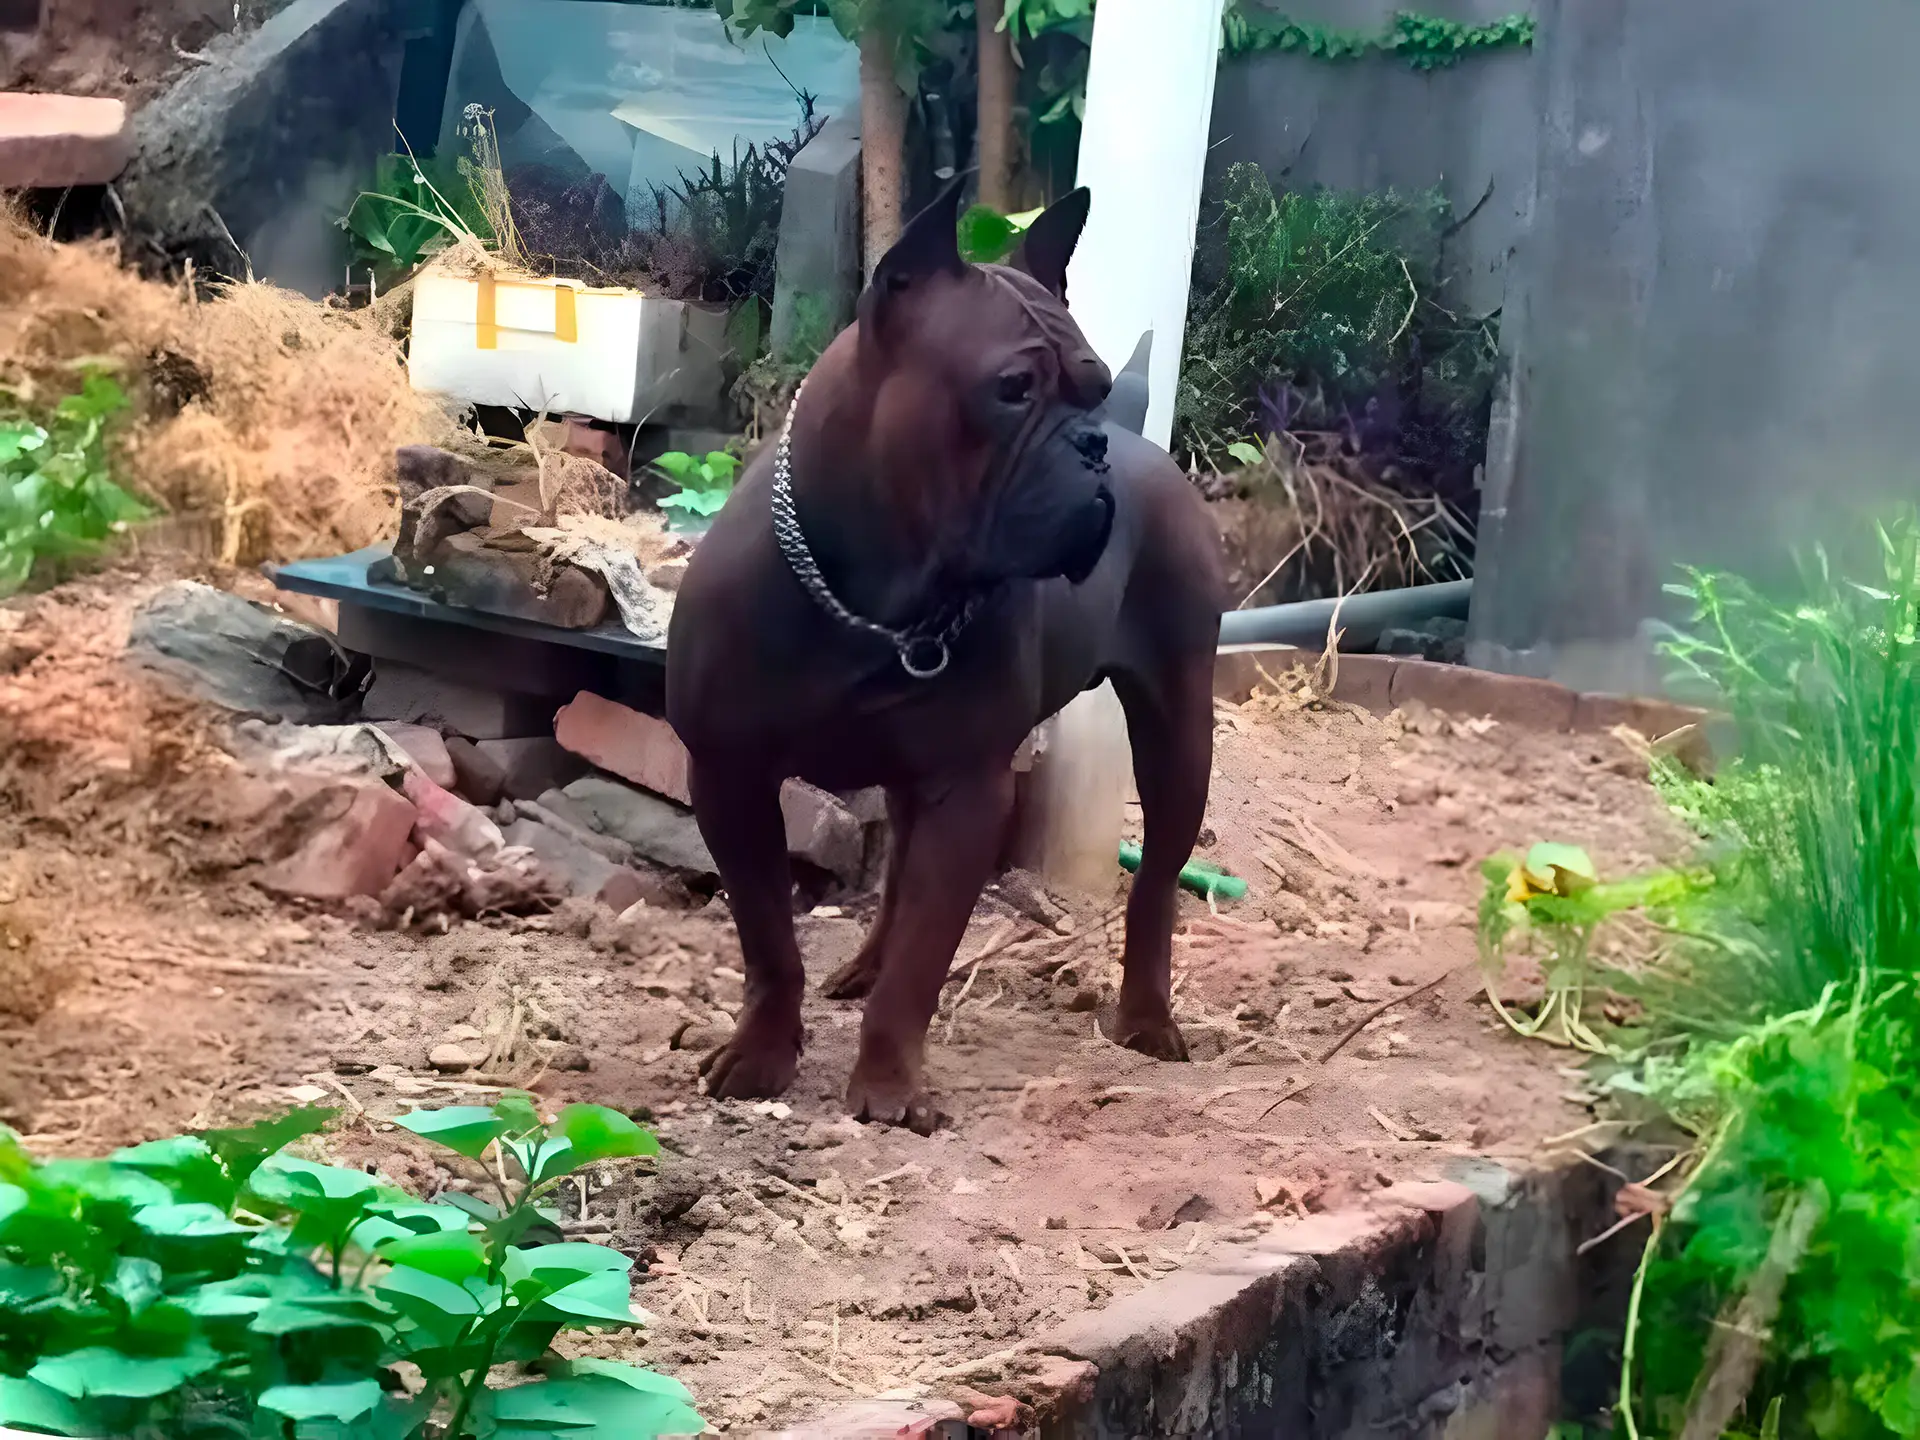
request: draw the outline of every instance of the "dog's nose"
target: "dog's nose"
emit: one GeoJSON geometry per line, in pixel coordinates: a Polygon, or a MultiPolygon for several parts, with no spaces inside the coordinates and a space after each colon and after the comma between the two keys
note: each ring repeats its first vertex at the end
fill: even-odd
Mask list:
{"type": "Polygon", "coordinates": [[[1113,388],[1112,376],[1106,365],[1092,351],[1082,351],[1071,360],[1067,368],[1067,387],[1073,403],[1082,408],[1092,410],[1103,404],[1113,388]]]}

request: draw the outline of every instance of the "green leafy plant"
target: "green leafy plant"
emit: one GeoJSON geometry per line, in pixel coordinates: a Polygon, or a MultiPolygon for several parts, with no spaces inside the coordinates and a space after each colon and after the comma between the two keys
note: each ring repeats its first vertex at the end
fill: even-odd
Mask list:
{"type": "Polygon", "coordinates": [[[1438,191],[1409,196],[1395,192],[1277,191],[1259,166],[1243,163],[1230,168],[1211,195],[1209,221],[1200,237],[1176,407],[1176,448],[1209,464],[1251,435],[1253,452],[1275,434],[1303,431],[1339,432],[1348,451],[1382,452],[1414,483],[1461,503],[1470,494],[1472,469],[1483,457],[1497,358],[1496,317],[1461,317],[1442,302],[1440,253],[1450,208],[1438,191]]]}
{"type": "Polygon", "coordinates": [[[80,390],[61,399],[38,421],[23,410],[10,415],[0,407],[0,597],[15,591],[28,581],[36,562],[82,556],[149,513],[145,507],[111,478],[109,443],[112,421],[129,407],[121,387],[103,371],[85,374],[80,390]]]}
{"type": "Polygon", "coordinates": [[[986,205],[975,204],[963,212],[958,223],[958,240],[962,258],[973,264],[991,264],[1004,262],[1018,248],[1028,228],[1043,211],[1037,210],[1006,216],[986,205]]]}
{"type": "MultiPolygon", "coordinates": [[[[1547,896],[1491,889],[1482,910],[1482,943],[1495,951],[1514,941],[1512,904],[1540,921],[1585,933],[1630,913],[1662,941],[1650,957],[1591,968],[1589,982],[1629,1002],[1618,1025],[1595,1024],[1597,1082],[1631,1113],[1659,1112],[1694,1139],[1679,1186],[1656,1205],[1630,1312],[1617,1417],[1622,1434],[1783,1436],[1870,1440],[1920,1433],[1920,1250],[1920,1034],[1913,1003],[1920,974],[1920,775],[1920,523],[1911,518],[1877,532],[1881,572],[1869,583],[1845,578],[1817,551],[1792,595],[1768,595],[1738,578],[1696,572],[1677,588],[1693,615],[1665,649],[1738,730],[1739,754],[1706,781],[1663,761],[1655,772],[1671,806],[1698,831],[1700,874],[1609,910],[1554,911],[1547,896]]],[[[1590,902],[1599,885],[1559,903],[1590,902]]]]}
{"type": "Polygon", "coordinates": [[[352,237],[355,263],[385,276],[408,273],[455,241],[470,238],[483,245],[493,240],[493,229],[471,186],[453,168],[434,160],[420,162],[409,154],[389,154],[378,160],[372,185],[357,196],[342,223],[352,237]]]}
{"type": "Polygon", "coordinates": [[[702,459],[683,452],[668,452],[657,457],[652,463],[681,488],[659,500],[660,508],[679,513],[676,518],[705,519],[717,514],[730,495],[740,461],[726,451],[712,451],[702,459]]]}
{"type": "Polygon", "coordinates": [[[0,1424],[56,1435],[281,1436],[299,1440],[415,1440],[548,1435],[619,1437],[697,1433],[703,1425],[677,1382],[627,1365],[557,1357],[549,1347],[561,1330],[634,1326],[644,1318],[630,1305],[630,1259],[609,1247],[562,1240],[546,1198],[579,1168],[659,1151],[653,1137],[615,1110],[575,1104],[544,1120],[527,1096],[508,1096],[493,1106],[417,1111],[398,1123],[474,1163],[493,1188],[494,1200],[456,1191],[425,1203],[367,1174],[287,1154],[286,1145],[323,1127],[335,1112],[313,1108],[248,1127],[200,1132],[123,1149],[105,1160],[35,1162],[11,1134],[0,1134],[0,1424]],[[489,1378],[505,1364],[532,1378],[497,1386],[489,1378]]]}

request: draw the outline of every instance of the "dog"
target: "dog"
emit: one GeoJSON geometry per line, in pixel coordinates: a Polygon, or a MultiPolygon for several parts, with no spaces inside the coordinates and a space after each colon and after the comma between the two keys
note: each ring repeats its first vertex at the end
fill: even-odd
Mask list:
{"type": "Polygon", "coordinates": [[[790,1086],[802,1051],[804,971],[795,935],[779,786],[794,775],[834,792],[884,786],[893,838],[877,920],[858,955],[824,985],[829,996],[867,999],[846,1104],[856,1118],[931,1132],[938,1116],[925,1079],[926,1034],[973,908],[995,865],[1013,799],[1012,756],[1033,730],[1082,692],[1110,679],[1125,710],[1144,820],[1143,852],[1128,906],[1115,1041],[1169,1062],[1188,1055],[1170,1005],[1170,959],[1178,880],[1203,822],[1212,759],[1213,671],[1225,586],[1221,539],[1202,499],[1165,450],[1100,417],[1113,382],[1066,309],[1066,267],[1089,215],[1089,192],[1078,190],[1038,216],[1008,265],[969,265],[957,250],[958,182],[909,223],[860,298],[854,323],[834,340],[800,386],[779,441],[750,465],[690,559],[668,632],[667,717],[688,751],[691,801],[733,911],[747,978],[735,1035],[701,1064],[709,1094],[727,1098],[775,1097],[790,1086]]]}

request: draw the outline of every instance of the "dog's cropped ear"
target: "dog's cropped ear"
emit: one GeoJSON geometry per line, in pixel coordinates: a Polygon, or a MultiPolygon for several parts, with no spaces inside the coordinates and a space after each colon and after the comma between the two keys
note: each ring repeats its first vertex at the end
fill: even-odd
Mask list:
{"type": "Polygon", "coordinates": [[[882,300],[903,293],[916,283],[943,273],[958,274],[967,269],[958,249],[957,229],[960,198],[967,177],[957,176],[944,187],[934,201],[909,222],[898,239],[877,264],[869,288],[882,300]]]}
{"type": "Polygon", "coordinates": [[[1065,300],[1067,268],[1088,220],[1090,208],[1090,190],[1081,186],[1049,207],[1032,222],[1010,263],[1031,276],[1060,298],[1065,300]]]}

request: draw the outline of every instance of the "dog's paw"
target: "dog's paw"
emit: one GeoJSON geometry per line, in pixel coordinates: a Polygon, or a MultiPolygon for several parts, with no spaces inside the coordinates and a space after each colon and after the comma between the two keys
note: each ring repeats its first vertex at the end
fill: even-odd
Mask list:
{"type": "Polygon", "coordinates": [[[1184,1037],[1170,1013],[1163,1009],[1139,1014],[1130,1013],[1123,1008],[1116,1017],[1113,1035],[1116,1044],[1157,1060],[1172,1062],[1186,1062],[1190,1057],[1184,1037]]]}
{"type": "Polygon", "coordinates": [[[864,948],[850,960],[837,969],[822,982],[820,989],[825,998],[837,1000],[851,1000],[864,999],[871,991],[879,975],[880,961],[878,953],[864,948]]]}
{"type": "Polygon", "coordinates": [[[924,1136],[932,1136],[942,1117],[918,1076],[898,1071],[883,1072],[862,1062],[857,1064],[849,1082],[846,1099],[849,1112],[859,1121],[905,1128],[924,1136]]]}
{"type": "Polygon", "coordinates": [[[799,1031],[774,1030],[743,1023],[732,1039],[709,1053],[699,1065],[707,1095],[723,1099],[771,1099],[784,1093],[793,1083],[802,1047],[799,1031]]]}

